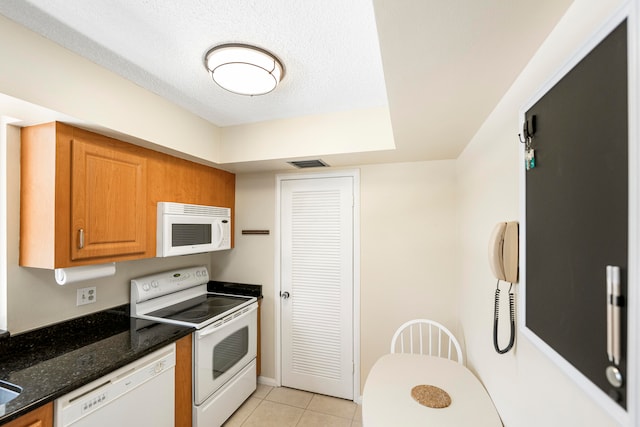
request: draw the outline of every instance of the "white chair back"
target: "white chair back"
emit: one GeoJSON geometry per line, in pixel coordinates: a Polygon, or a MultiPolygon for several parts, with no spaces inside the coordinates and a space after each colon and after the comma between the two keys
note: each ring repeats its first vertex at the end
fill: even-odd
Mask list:
{"type": "Polygon", "coordinates": [[[393,353],[405,353],[422,354],[447,358],[456,361],[461,364],[464,364],[461,348],[459,343],[453,334],[443,325],[435,321],[426,319],[416,319],[406,322],[397,329],[392,338],[390,352],[393,353]]]}

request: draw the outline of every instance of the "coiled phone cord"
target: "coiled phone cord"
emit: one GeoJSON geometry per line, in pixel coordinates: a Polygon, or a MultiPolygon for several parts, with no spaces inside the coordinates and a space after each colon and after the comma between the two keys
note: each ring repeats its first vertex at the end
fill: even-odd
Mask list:
{"type": "Polygon", "coordinates": [[[499,349],[498,338],[499,308],[500,292],[499,286],[500,280],[497,281],[495,296],[494,319],[493,340],[495,349],[497,353],[502,354],[506,353],[513,347],[515,340],[515,295],[511,292],[513,284],[510,284],[509,293],[510,327],[510,337],[509,344],[503,349],[499,349]]]}

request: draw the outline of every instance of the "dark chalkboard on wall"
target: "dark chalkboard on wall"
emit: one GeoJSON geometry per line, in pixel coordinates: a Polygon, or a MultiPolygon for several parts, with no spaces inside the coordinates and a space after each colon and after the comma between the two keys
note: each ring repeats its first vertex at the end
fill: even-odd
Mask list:
{"type": "MultiPolygon", "coordinates": [[[[525,172],[526,192],[526,270],[525,321],[528,328],[621,406],[626,407],[626,387],[614,387],[606,380],[605,369],[612,363],[608,360],[607,348],[606,265],[620,266],[623,300],[626,295],[628,220],[628,101],[627,58],[627,24],[625,20],[567,73],[526,112],[525,119],[535,118],[535,132],[530,143],[535,152],[536,167],[525,172]]],[[[626,379],[626,309],[622,307],[622,359],[617,367],[626,379]]]]}

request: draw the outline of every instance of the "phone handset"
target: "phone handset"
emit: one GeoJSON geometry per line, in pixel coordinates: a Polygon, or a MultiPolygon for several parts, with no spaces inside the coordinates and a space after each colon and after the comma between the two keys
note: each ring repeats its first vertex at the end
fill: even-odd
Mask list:
{"type": "Polygon", "coordinates": [[[497,280],[495,295],[493,339],[495,349],[499,354],[503,354],[509,351],[513,347],[515,340],[515,296],[512,292],[513,283],[517,283],[518,277],[518,222],[501,222],[496,225],[491,236],[489,246],[489,263],[492,271],[497,280]],[[500,295],[500,291],[499,287],[500,281],[505,281],[510,283],[509,294],[510,326],[510,336],[509,343],[506,348],[500,349],[498,342],[499,307],[500,295]]]}

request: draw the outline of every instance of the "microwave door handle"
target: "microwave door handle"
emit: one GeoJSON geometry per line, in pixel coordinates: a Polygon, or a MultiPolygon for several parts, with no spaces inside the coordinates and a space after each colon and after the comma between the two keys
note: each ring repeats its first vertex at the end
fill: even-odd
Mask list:
{"type": "Polygon", "coordinates": [[[223,226],[221,221],[216,221],[216,226],[217,224],[219,238],[217,242],[215,242],[215,247],[220,247],[220,246],[222,243],[224,238],[223,233],[223,226]]]}

